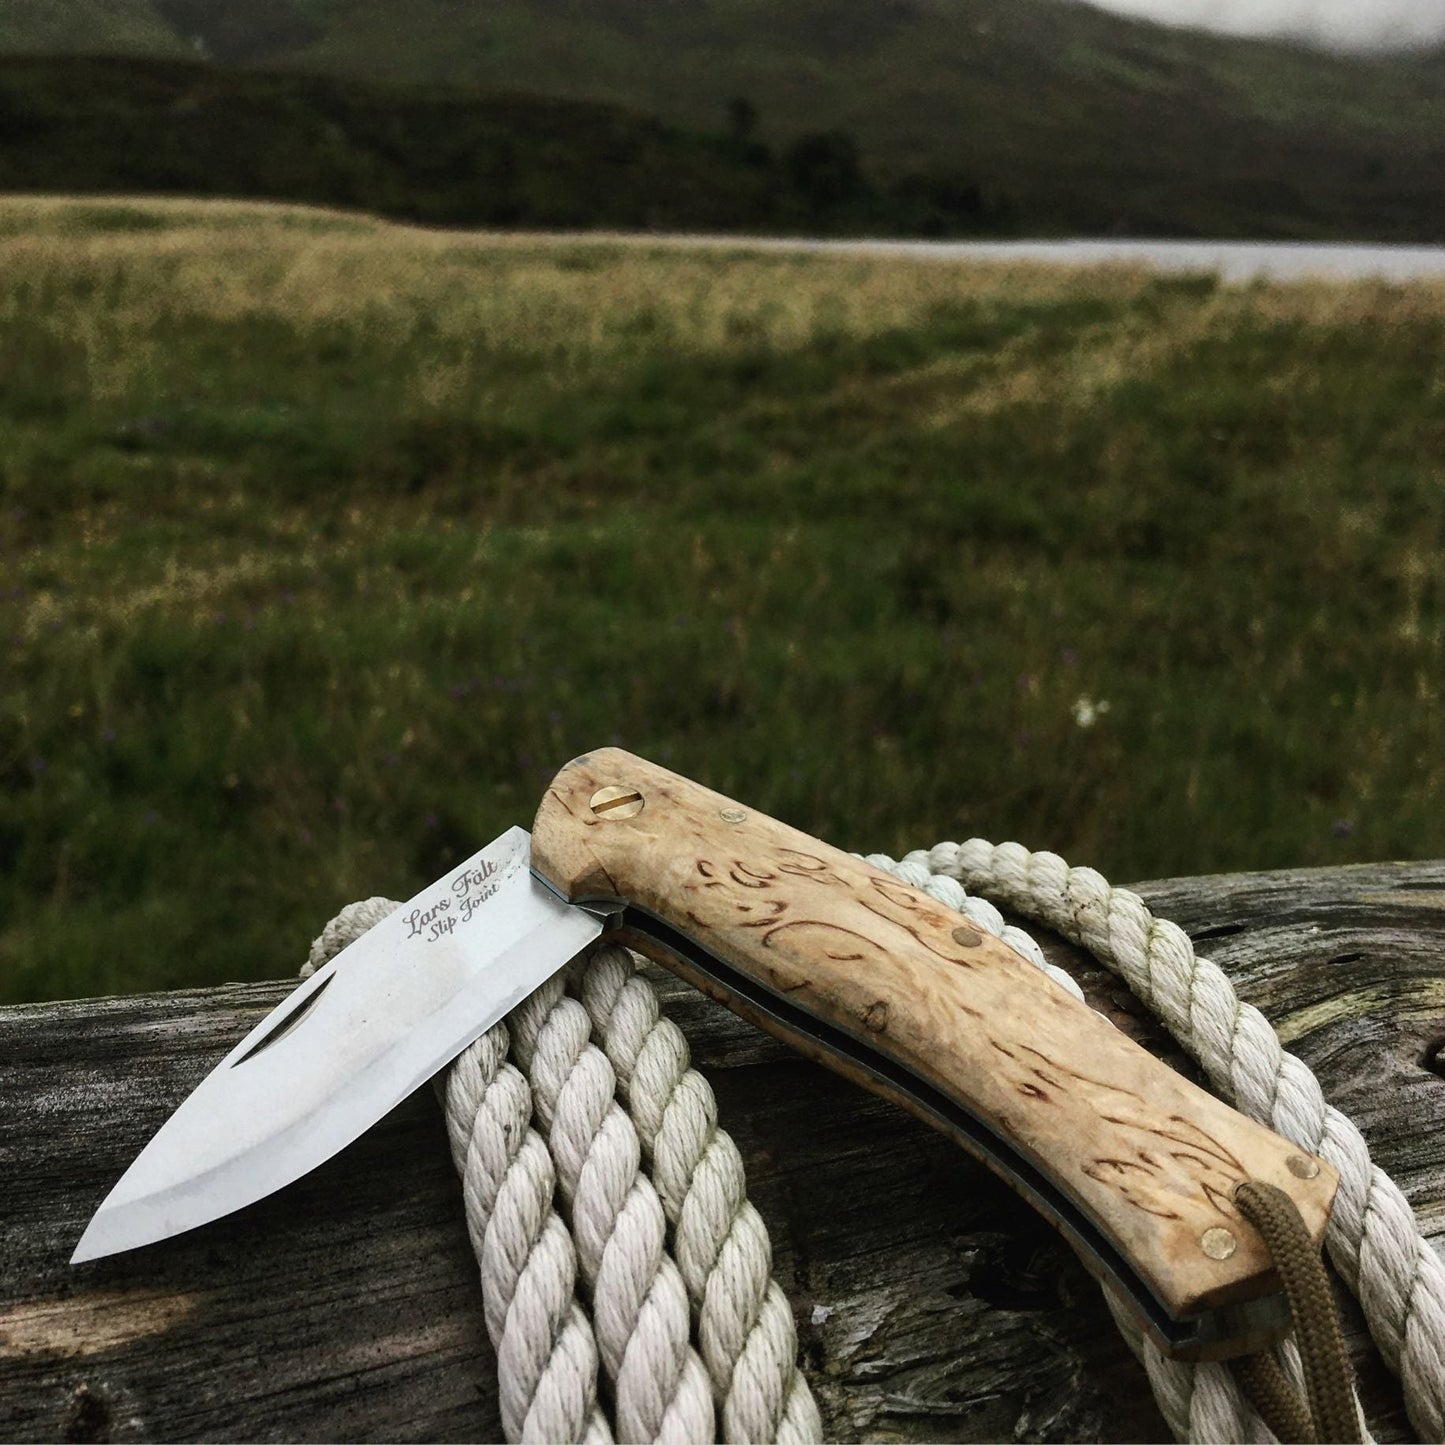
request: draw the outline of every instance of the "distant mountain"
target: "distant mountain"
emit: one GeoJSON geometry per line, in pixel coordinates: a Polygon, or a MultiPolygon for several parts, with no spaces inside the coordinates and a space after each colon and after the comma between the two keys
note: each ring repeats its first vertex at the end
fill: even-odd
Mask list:
{"type": "Polygon", "coordinates": [[[1445,235],[1445,60],[1441,56],[1343,57],[1284,43],[1236,39],[1153,26],[1062,0],[37,0],[0,9],[0,53],[200,54],[223,66],[608,103],[698,132],[719,133],[781,153],[807,135],[841,135],[880,184],[910,174],[943,195],[1005,198],[1016,224],[1030,230],[1439,240],[1445,235]]]}

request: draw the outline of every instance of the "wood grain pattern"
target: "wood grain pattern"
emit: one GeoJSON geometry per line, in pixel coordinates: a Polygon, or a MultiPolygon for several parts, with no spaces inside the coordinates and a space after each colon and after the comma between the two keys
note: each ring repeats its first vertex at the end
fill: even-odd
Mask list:
{"type": "MultiPolygon", "coordinates": [[[[1287,1167],[1301,1152],[1172,1072],[1004,945],[881,870],[620,749],[604,749],[572,762],[552,782],[533,827],[533,867],[572,901],[626,901],[665,921],[773,995],[840,1030],[978,1115],[1031,1165],[1048,1176],[1125,1257],[1172,1316],[1183,1317],[1272,1293],[1278,1285],[1264,1244],[1233,1206],[1232,1190],[1247,1177],[1270,1182],[1292,1194],[1315,1237],[1321,1239],[1338,1176],[1317,1160],[1317,1177],[1301,1179],[1287,1167]],[[590,806],[595,794],[639,793],[641,810],[590,806]],[[1228,1230],[1229,1257],[1214,1258],[1200,1245],[1208,1230],[1228,1230]]],[[[1179,1352],[1207,1359],[1258,1347],[1258,1336],[1240,1335],[1222,1345],[1179,1352]]],[[[648,949],[644,928],[627,939],[666,966],[679,966],[671,948],[648,949]]],[[[845,1058],[841,1071],[868,1082],[845,1058]]],[[[819,1061],[834,1063],[829,1050],[813,1049],[819,1061]]]]}
{"type": "MultiPolygon", "coordinates": [[[[73,1271],[65,1262],[90,1212],[145,1141],[213,1064],[287,993],[323,918],[294,918],[279,943],[275,983],[0,1009],[0,1439],[11,1440],[500,1440],[496,1385],[459,1198],[436,1105],[424,1090],[328,1164],[271,1199],[183,1239],[73,1271]],[[130,1322],[95,1329],[115,1309],[130,1322]]],[[[1059,1236],[943,1136],[770,1039],[670,975],[652,972],[666,1012],[684,1032],[747,1166],[749,1193],[770,1228],[776,1277],[795,1310],[802,1358],[831,1440],[1140,1442],[1168,1439],[1143,1374],[1114,1330],[1099,1293],[1059,1236]]],[[[1438,1250],[1445,1242],[1445,938],[1445,861],[1131,882],[1158,914],[1178,921],[1319,1076],[1327,1097],[1361,1127],[1377,1163],[1400,1184],[1438,1250]]],[[[1117,979],[1072,947],[1035,928],[1049,960],[1075,973],[1093,1005],[1178,1069],[1191,1067],[1117,979]]],[[[1382,1442],[1411,1441],[1394,1381],[1365,1335],[1357,1307],[1339,1291],[1372,1432],[1382,1442]]]]}

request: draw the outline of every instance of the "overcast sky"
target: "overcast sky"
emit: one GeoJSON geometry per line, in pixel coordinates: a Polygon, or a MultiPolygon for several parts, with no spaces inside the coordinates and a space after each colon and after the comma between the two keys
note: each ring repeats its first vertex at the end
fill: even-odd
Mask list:
{"type": "Polygon", "coordinates": [[[1445,0],[1088,0],[1102,8],[1140,18],[1244,34],[1297,36],[1340,48],[1363,49],[1393,48],[1445,43],[1445,0]]]}

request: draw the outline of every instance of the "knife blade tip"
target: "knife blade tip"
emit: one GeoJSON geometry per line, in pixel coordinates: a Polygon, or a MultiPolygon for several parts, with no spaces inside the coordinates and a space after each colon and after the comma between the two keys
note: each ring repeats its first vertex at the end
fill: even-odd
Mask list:
{"type": "Polygon", "coordinates": [[[111,1252],[100,1244],[93,1236],[96,1232],[89,1225],[75,1246],[69,1261],[72,1266],[101,1258],[111,1252]]]}

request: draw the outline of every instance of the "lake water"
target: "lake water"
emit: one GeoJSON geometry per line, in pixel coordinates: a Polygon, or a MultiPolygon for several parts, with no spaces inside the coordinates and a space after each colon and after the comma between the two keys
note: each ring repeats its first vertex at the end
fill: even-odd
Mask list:
{"type": "Polygon", "coordinates": [[[1261,278],[1287,280],[1307,278],[1411,280],[1445,277],[1445,248],[1362,244],[1338,244],[1094,239],[1002,242],[763,238],[677,236],[632,238],[641,242],[714,247],[892,255],[928,259],[1032,260],[1061,264],[1085,265],[1146,263],[1162,270],[1188,272],[1211,271],[1232,282],[1261,278]]]}

